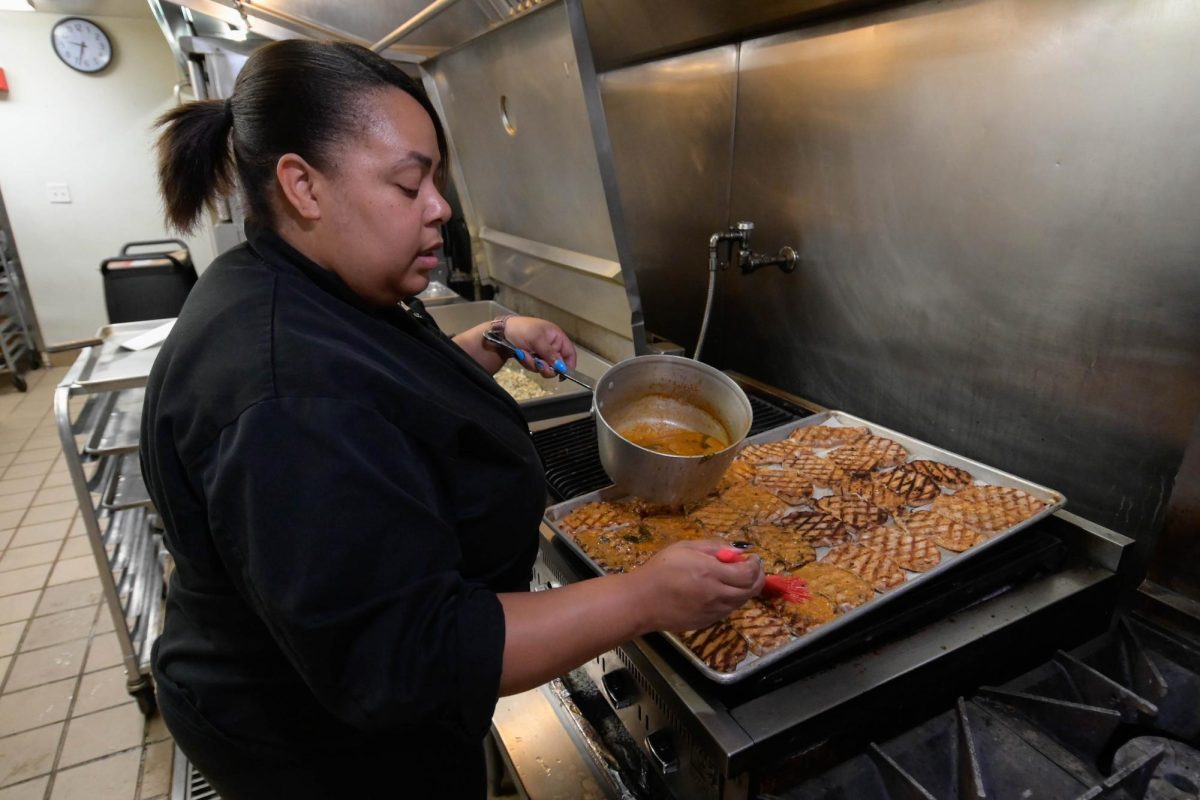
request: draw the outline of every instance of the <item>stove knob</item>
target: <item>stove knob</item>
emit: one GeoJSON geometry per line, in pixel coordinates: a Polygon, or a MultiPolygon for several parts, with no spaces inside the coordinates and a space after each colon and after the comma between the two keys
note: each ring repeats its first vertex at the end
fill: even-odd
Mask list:
{"type": "Polygon", "coordinates": [[[678,756],[670,730],[658,730],[648,735],[645,740],[646,748],[661,772],[667,774],[677,771],[678,767],[678,756]]]}
{"type": "Polygon", "coordinates": [[[603,674],[602,683],[607,698],[614,709],[620,709],[630,706],[635,700],[637,696],[637,686],[628,670],[623,668],[619,668],[603,674]]]}

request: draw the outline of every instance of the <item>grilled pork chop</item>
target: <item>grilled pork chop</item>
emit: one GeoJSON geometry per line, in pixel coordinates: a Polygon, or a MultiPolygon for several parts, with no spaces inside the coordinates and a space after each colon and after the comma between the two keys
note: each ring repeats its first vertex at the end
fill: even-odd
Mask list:
{"type": "Polygon", "coordinates": [[[988,486],[971,486],[958,491],[952,496],[965,503],[972,503],[979,507],[976,511],[981,518],[980,523],[975,524],[963,519],[969,526],[995,533],[1013,526],[1035,515],[1045,508],[1045,504],[1021,490],[1009,487],[986,485],[988,486]]]}
{"type": "Polygon", "coordinates": [[[791,602],[778,599],[767,601],[768,606],[788,625],[794,635],[801,636],[836,617],[836,612],[832,602],[819,594],[813,593],[808,600],[801,602],[791,602]]]}
{"type": "Polygon", "coordinates": [[[585,528],[600,529],[611,529],[637,524],[640,518],[638,514],[626,507],[611,502],[599,501],[585,504],[573,510],[558,522],[559,529],[569,532],[585,528]]]}
{"type": "Polygon", "coordinates": [[[856,477],[848,480],[837,486],[833,487],[835,493],[840,494],[853,495],[865,500],[875,506],[893,512],[906,506],[907,502],[905,497],[892,491],[882,484],[868,478],[856,477]]]}
{"type": "Polygon", "coordinates": [[[813,483],[801,473],[793,468],[785,468],[777,469],[769,467],[758,467],[754,471],[752,480],[754,484],[770,492],[788,504],[794,506],[803,504],[813,496],[813,483]]]}
{"type": "Polygon", "coordinates": [[[720,496],[720,502],[727,506],[743,513],[750,517],[754,523],[764,523],[776,520],[788,509],[789,504],[764,488],[751,484],[742,484],[726,490],[720,496]]]}
{"type": "Polygon", "coordinates": [[[949,489],[958,489],[970,486],[973,480],[972,474],[963,469],[931,460],[915,460],[906,464],[902,468],[909,469],[928,476],[940,486],[949,489]]]}
{"type": "Polygon", "coordinates": [[[731,539],[737,539],[743,529],[753,523],[751,517],[742,511],[729,506],[719,500],[715,500],[697,509],[690,514],[689,518],[701,524],[707,533],[713,536],[731,539]]]}
{"type": "Polygon", "coordinates": [[[735,459],[726,470],[717,485],[716,490],[720,492],[737,485],[751,482],[756,472],[756,468],[754,464],[748,461],[735,459]]]}
{"type": "MultiPolygon", "coordinates": [[[[930,538],[939,546],[955,552],[962,552],[979,543],[985,541],[986,537],[959,521],[932,511],[916,511],[897,521],[910,532],[930,538]]],[[[937,509],[937,501],[935,501],[935,512],[937,509]]]]}
{"type": "Polygon", "coordinates": [[[841,567],[863,579],[877,591],[882,592],[889,588],[904,584],[905,576],[900,566],[881,551],[855,543],[847,543],[831,549],[819,563],[841,567]]]}
{"type": "Polygon", "coordinates": [[[775,525],[758,525],[746,528],[743,532],[744,539],[756,545],[750,553],[757,553],[762,560],[765,571],[772,574],[788,572],[816,560],[815,548],[793,529],[785,528],[775,525]]]}
{"type": "Polygon", "coordinates": [[[707,538],[709,535],[699,523],[692,519],[681,516],[671,515],[669,516],[654,516],[643,519],[641,523],[642,530],[649,532],[652,537],[667,544],[677,541],[692,540],[707,538]]]}
{"type": "Polygon", "coordinates": [[[845,524],[837,518],[821,511],[792,510],[786,513],[781,517],[778,524],[793,531],[804,541],[814,546],[834,546],[850,539],[851,533],[845,524]]]}
{"type": "Polygon", "coordinates": [[[785,463],[784,467],[796,470],[809,479],[817,486],[829,487],[844,480],[848,477],[838,465],[830,460],[813,455],[801,455],[790,461],[785,463]]]}
{"type": "Polygon", "coordinates": [[[907,505],[919,506],[931,501],[942,493],[938,485],[931,477],[914,470],[908,469],[906,464],[890,472],[881,473],[873,477],[874,481],[904,498],[907,505]]]}
{"type": "Polygon", "coordinates": [[[842,612],[861,605],[874,598],[875,592],[871,585],[856,575],[840,567],[816,561],[795,571],[791,574],[807,581],[810,591],[829,600],[837,611],[842,612]]]}
{"type": "Polygon", "coordinates": [[[801,455],[808,455],[812,453],[811,449],[793,441],[784,440],[746,446],[738,455],[738,459],[746,461],[755,465],[774,464],[783,464],[801,455]]]}
{"type": "Polygon", "coordinates": [[[854,476],[865,476],[880,466],[881,459],[879,455],[858,449],[853,444],[830,451],[825,457],[834,463],[847,474],[854,476]]]}
{"type": "Polygon", "coordinates": [[[915,572],[925,572],[940,563],[941,555],[933,541],[908,529],[897,526],[876,526],[860,533],[858,541],[863,545],[880,551],[892,559],[900,568],[915,572]]]}
{"type": "Polygon", "coordinates": [[[789,642],[791,638],[791,632],[784,620],[762,601],[752,598],[739,608],[735,610],[724,620],[747,641],[750,651],[760,656],[764,655],[789,642]]]}
{"type": "Polygon", "coordinates": [[[800,444],[815,448],[822,448],[839,447],[864,438],[869,435],[869,429],[862,427],[816,425],[797,428],[789,435],[789,439],[800,444]]]}
{"type": "Polygon", "coordinates": [[[862,452],[873,454],[879,457],[879,467],[900,466],[908,461],[909,453],[905,448],[895,441],[880,436],[869,436],[853,443],[852,447],[862,452]]]}
{"type": "Polygon", "coordinates": [[[588,528],[578,529],[568,534],[599,567],[610,573],[622,572],[630,565],[633,556],[630,544],[622,535],[635,529],[631,527],[616,529],[606,529],[588,528]]]}
{"type": "Polygon", "coordinates": [[[748,643],[733,627],[723,621],[720,621],[700,630],[683,632],[680,637],[684,644],[706,664],[718,672],[732,672],[741,661],[745,658],[749,651],[748,643]]]}
{"type": "Polygon", "coordinates": [[[841,520],[854,529],[861,530],[886,522],[889,516],[886,511],[857,496],[834,494],[817,500],[816,504],[818,508],[841,520]]]}

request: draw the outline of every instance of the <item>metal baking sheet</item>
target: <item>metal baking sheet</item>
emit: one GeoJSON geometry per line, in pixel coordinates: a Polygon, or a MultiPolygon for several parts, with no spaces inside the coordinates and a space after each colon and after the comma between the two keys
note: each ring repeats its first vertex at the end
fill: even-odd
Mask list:
{"type": "Polygon", "coordinates": [[[144,385],[154,361],[161,347],[157,346],[138,351],[123,350],[120,346],[123,342],[161,326],[170,320],[160,319],[107,325],[99,329],[96,336],[100,343],[86,349],[87,360],[75,377],[68,374],[72,381],[72,389],[77,393],[108,391],[144,385]]]}
{"type": "MultiPolygon", "coordinates": [[[[863,615],[899,598],[914,587],[935,579],[959,563],[991,548],[1020,530],[1055,512],[1065,504],[1066,499],[1061,493],[838,410],[819,413],[748,438],[746,443],[755,444],[781,440],[797,428],[819,425],[867,427],[873,435],[885,437],[902,445],[910,453],[910,460],[931,459],[967,470],[974,476],[976,485],[994,485],[1020,489],[1044,503],[1045,507],[1037,514],[961,553],[938,548],[942,558],[938,565],[924,573],[905,572],[905,583],[876,594],[875,598],[762,657],[751,654],[730,673],[718,672],[703,662],[674,634],[664,633],[665,638],[704,675],[715,682],[725,684],[737,682],[819,644],[823,638],[853,622],[863,615]]],[[[544,518],[555,534],[555,538],[577,555],[599,575],[606,574],[557,523],[574,509],[588,502],[622,499],[613,486],[549,507],[544,518]]],[[[819,562],[831,548],[816,547],[819,562]]],[[[814,498],[832,494],[828,489],[817,489],[814,498]]]]}

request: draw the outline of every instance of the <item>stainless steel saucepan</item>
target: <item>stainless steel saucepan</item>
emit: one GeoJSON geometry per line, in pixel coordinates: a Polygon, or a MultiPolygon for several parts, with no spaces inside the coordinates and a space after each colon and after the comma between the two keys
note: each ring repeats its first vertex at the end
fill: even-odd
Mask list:
{"type": "Polygon", "coordinates": [[[623,492],[659,503],[680,504],[700,500],[715,486],[737,452],[737,446],[749,432],[752,422],[752,407],[744,392],[731,378],[707,364],[676,356],[648,355],[629,359],[611,366],[595,384],[593,407],[597,425],[599,453],[605,472],[623,492]],[[618,433],[639,424],[682,428],[707,434],[728,443],[724,449],[703,455],[687,456],[662,453],[635,444],[618,433]]]}

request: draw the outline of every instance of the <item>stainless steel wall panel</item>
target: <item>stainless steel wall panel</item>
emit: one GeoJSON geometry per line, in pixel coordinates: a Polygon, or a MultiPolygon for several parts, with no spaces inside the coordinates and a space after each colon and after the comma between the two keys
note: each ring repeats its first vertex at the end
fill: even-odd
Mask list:
{"type": "Polygon", "coordinates": [[[756,0],[752,2],[731,2],[727,0],[582,0],[597,65],[602,70],[613,69],[639,61],[732,41],[747,35],[763,33],[766,28],[777,28],[881,4],[886,0],[756,0]]]}
{"type": "Polygon", "coordinates": [[[612,260],[617,258],[564,8],[558,4],[534,13],[439,59],[430,68],[455,139],[455,157],[460,160],[480,223],[497,231],[612,260]],[[500,113],[503,97],[515,135],[507,133],[500,113]]]}
{"type": "Polygon", "coordinates": [[[1164,511],[1200,402],[1200,160],[1194,133],[1200,129],[1200,4],[1167,0],[976,0],[920,3],[742,43],[736,88],[734,149],[729,173],[717,113],[706,121],[686,104],[678,111],[662,87],[671,64],[730,59],[728,47],[606,74],[604,98],[648,328],[693,343],[689,315],[698,327],[703,255],[681,255],[731,220],[753,220],[753,247],[767,253],[792,244],[802,256],[798,272],[721,273],[707,355],[712,361],[1064,491],[1074,512],[1139,539],[1143,558],[1164,511]],[[731,173],[729,205],[722,216],[717,185],[731,173]],[[671,156],[656,141],[679,143],[671,156]]]}
{"type": "Polygon", "coordinates": [[[495,241],[519,239],[611,263],[620,263],[565,5],[559,3],[535,11],[424,65],[449,129],[458,178],[469,197],[468,225],[491,278],[631,339],[631,311],[620,274],[603,280],[559,266],[524,252],[490,243],[478,247],[482,230],[491,230],[495,241]]]}
{"type": "Polygon", "coordinates": [[[1191,132],[1200,127],[1199,5],[1081,0],[997,0],[954,4],[928,3],[842,25],[746,43],[742,55],[730,217],[755,220],[757,245],[797,244],[804,264],[796,275],[727,276],[713,356],[827,405],[875,418],[1028,477],[1062,486],[1076,512],[1133,535],[1158,523],[1200,400],[1200,225],[1200,155],[1191,132]]]}
{"type": "Polygon", "coordinates": [[[622,202],[632,268],[636,275],[647,330],[685,345],[690,354],[699,331],[707,283],[707,240],[713,232],[726,228],[734,103],[737,74],[737,47],[730,46],[603,74],[600,85],[622,202]]]}

